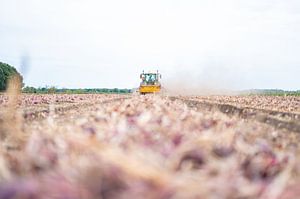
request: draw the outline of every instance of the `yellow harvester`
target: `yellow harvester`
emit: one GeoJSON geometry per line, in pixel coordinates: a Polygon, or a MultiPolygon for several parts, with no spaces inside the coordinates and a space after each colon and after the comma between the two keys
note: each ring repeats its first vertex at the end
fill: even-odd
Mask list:
{"type": "Polygon", "coordinates": [[[161,91],[161,85],[159,80],[161,79],[161,74],[158,73],[158,71],[154,72],[150,72],[146,73],[143,71],[143,72],[140,76],[140,77],[142,81],[140,84],[139,91],[139,93],[145,95],[143,94],[152,93],[156,93],[161,91]]]}

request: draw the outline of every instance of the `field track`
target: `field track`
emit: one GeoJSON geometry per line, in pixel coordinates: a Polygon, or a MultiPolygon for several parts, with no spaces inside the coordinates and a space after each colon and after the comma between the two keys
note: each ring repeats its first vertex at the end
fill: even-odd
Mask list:
{"type": "Polygon", "coordinates": [[[218,110],[221,112],[230,116],[237,116],[243,119],[253,119],[263,123],[268,124],[280,129],[287,129],[287,130],[300,133],[300,114],[287,112],[269,110],[265,109],[261,109],[250,107],[238,107],[233,105],[216,103],[212,102],[202,101],[177,97],[170,97],[171,100],[180,100],[192,108],[196,108],[199,110],[218,110]]]}

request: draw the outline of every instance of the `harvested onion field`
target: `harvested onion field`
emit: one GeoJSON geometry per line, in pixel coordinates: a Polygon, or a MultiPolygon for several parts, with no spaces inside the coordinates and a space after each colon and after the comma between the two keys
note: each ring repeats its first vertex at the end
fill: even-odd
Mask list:
{"type": "Polygon", "coordinates": [[[197,97],[148,95],[144,96],[122,95],[23,95],[17,102],[1,94],[0,99],[0,121],[1,143],[0,168],[0,199],[28,198],[89,199],[123,199],[127,198],[170,199],[235,198],[290,199],[299,198],[300,174],[299,140],[300,126],[300,97],[226,96],[217,96],[197,97]]]}

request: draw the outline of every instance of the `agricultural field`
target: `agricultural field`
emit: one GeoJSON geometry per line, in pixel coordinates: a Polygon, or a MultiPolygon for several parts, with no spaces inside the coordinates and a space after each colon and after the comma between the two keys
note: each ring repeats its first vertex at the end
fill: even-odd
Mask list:
{"type": "Polygon", "coordinates": [[[27,94],[20,96],[13,96],[0,95],[0,128],[1,138],[0,171],[0,199],[30,198],[111,199],[139,198],[154,199],[204,199],[208,198],[273,199],[297,199],[300,194],[300,159],[299,155],[300,127],[300,97],[236,96],[197,96],[131,95],[105,94],[63,95],[54,94],[44,95],[27,94]]]}
{"type": "Polygon", "coordinates": [[[213,102],[221,104],[229,104],[240,107],[248,107],[258,109],[269,110],[285,112],[289,112],[300,113],[300,97],[298,96],[266,96],[252,95],[250,96],[196,96],[191,98],[193,99],[200,100],[209,102],[213,102]]]}

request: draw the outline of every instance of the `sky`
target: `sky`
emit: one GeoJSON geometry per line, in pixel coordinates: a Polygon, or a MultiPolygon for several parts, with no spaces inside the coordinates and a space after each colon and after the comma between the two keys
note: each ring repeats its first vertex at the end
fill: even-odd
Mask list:
{"type": "Polygon", "coordinates": [[[201,87],[237,90],[259,88],[274,88],[290,90],[300,90],[300,0],[150,0],[42,0],[0,0],[0,61],[13,65],[23,73],[26,85],[35,87],[48,86],[75,88],[129,88],[138,87],[140,81],[139,74],[144,70],[159,70],[162,75],[162,81],[164,85],[183,85],[196,88],[201,87]]]}

